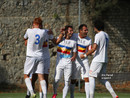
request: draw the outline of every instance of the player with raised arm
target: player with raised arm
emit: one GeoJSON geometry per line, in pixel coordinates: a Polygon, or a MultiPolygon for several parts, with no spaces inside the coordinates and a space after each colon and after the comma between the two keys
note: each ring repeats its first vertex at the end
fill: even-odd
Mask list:
{"type": "Polygon", "coordinates": [[[92,41],[91,43],[91,39],[87,36],[88,32],[88,30],[87,25],[83,24],[82,23],[79,27],[79,33],[74,33],[72,37],[72,39],[76,40],[77,42],[77,48],[78,54],[76,59],[74,63],[73,61],[72,73],[70,87],[70,93],[71,97],[69,98],[74,98],[74,90],[77,79],[79,79],[80,75],[80,70],[81,72],[82,80],[83,78],[85,82],[85,86],[86,98],[89,98],[89,65],[88,58],[86,57],[83,59],[80,58],[81,53],[82,54],[85,54],[91,47],[92,41]]]}
{"type": "MultiPolygon", "coordinates": [[[[53,36],[53,32],[50,30],[45,29],[46,33],[46,37],[44,42],[43,43],[43,53],[44,57],[43,55],[44,67],[45,65],[44,70],[44,75],[43,73],[47,86],[47,90],[48,88],[48,79],[50,67],[50,60],[49,45],[49,40],[50,40],[55,44],[57,44],[62,40],[63,36],[64,35],[62,29],[61,32],[58,37],[58,39],[57,39],[53,36]]],[[[35,81],[37,80],[37,74],[34,74],[29,77],[32,79],[32,83],[33,89],[35,85],[35,81]]],[[[40,98],[43,98],[43,95],[42,90],[40,85],[39,88],[39,94],[40,98]]],[[[27,94],[25,98],[30,98],[30,94],[28,90],[27,89],[27,94]]]]}
{"type": "Polygon", "coordinates": [[[38,75],[38,76],[42,90],[43,94],[44,94],[44,98],[47,98],[47,91],[46,82],[44,78],[44,67],[45,67],[43,63],[44,63],[43,58],[43,42],[45,41],[46,35],[46,31],[44,29],[40,29],[42,26],[42,22],[41,18],[35,18],[33,22],[33,28],[31,29],[27,29],[25,36],[24,34],[25,43],[27,46],[26,56],[26,60],[24,66],[24,75],[25,83],[31,95],[31,98],[36,98],[36,94],[34,92],[30,78],[29,79],[30,74],[37,73],[38,75]]]}
{"type": "Polygon", "coordinates": [[[69,82],[72,70],[72,62],[75,60],[76,56],[76,41],[75,41],[71,39],[70,39],[73,34],[73,27],[71,26],[67,26],[69,25],[65,26],[65,35],[63,40],[58,44],[57,49],[57,61],[55,71],[55,75],[53,87],[54,93],[52,97],[52,98],[56,98],[57,94],[57,89],[59,81],[61,78],[61,77],[63,74],[64,72],[64,77],[65,85],[63,90],[63,94],[62,98],[66,98],[69,86],[69,82]]]}
{"type": "MultiPolygon", "coordinates": [[[[94,98],[95,82],[95,78],[99,77],[100,74],[105,74],[106,72],[106,68],[108,60],[107,56],[107,52],[108,48],[109,37],[107,33],[103,31],[104,29],[104,23],[102,21],[98,20],[97,19],[94,23],[94,30],[96,33],[94,43],[92,49],[87,52],[88,53],[82,54],[80,56],[82,59],[91,54],[94,52],[95,52],[95,54],[91,63],[89,74],[90,76],[89,80],[90,78],[90,98],[94,98]]],[[[110,83],[106,80],[100,79],[100,81],[104,86],[105,84],[105,86],[112,96],[114,98],[119,98],[114,91],[110,83]]]]}

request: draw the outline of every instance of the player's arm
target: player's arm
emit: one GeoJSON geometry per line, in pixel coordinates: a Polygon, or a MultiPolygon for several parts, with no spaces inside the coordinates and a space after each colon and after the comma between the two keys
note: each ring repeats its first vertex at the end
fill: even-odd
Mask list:
{"type": "Polygon", "coordinates": [[[73,48],[73,55],[71,59],[71,61],[75,61],[77,54],[77,47],[78,49],[76,41],[73,48]]]}
{"type": "Polygon", "coordinates": [[[28,28],[24,36],[24,40],[25,46],[27,46],[28,36],[28,28]]]}
{"type": "MultiPolygon", "coordinates": [[[[92,45],[90,45],[87,47],[87,51],[91,50],[92,49],[92,45]]],[[[92,54],[91,53],[91,55],[92,55],[92,54]]]]}
{"type": "Polygon", "coordinates": [[[80,58],[84,59],[86,57],[91,54],[97,49],[98,45],[95,43],[94,42],[92,49],[90,50],[85,54],[80,55],[80,58]]]}
{"type": "Polygon", "coordinates": [[[72,55],[71,61],[75,61],[77,54],[77,52],[73,52],[73,57],[72,55]]]}
{"type": "Polygon", "coordinates": [[[54,38],[51,40],[53,43],[57,45],[61,42],[64,35],[64,29],[61,29],[60,32],[61,32],[56,40],[56,38],[54,38]]]}
{"type": "Polygon", "coordinates": [[[27,46],[27,40],[29,39],[24,39],[25,46],[27,46]]]}

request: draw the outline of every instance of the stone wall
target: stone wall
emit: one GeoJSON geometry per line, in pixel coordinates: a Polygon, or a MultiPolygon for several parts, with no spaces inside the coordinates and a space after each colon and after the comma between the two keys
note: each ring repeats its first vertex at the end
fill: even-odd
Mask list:
{"type": "Polygon", "coordinates": [[[118,7],[115,7],[108,12],[108,10],[104,15],[104,19],[106,23],[106,30],[108,33],[110,37],[109,54],[108,52],[109,56],[109,60],[108,67],[109,72],[122,73],[130,72],[130,42],[129,44],[130,40],[130,27],[129,29],[130,25],[130,7],[128,6],[128,2],[124,1],[120,1],[118,4],[118,7]]]}
{"type": "MultiPolygon", "coordinates": [[[[9,83],[22,84],[24,83],[23,76],[23,71],[25,59],[26,47],[25,48],[23,37],[25,33],[26,29],[31,27],[33,19],[40,16],[43,20],[44,28],[52,28],[53,32],[54,32],[55,36],[59,34],[59,29],[67,24],[73,25],[74,27],[74,31],[78,33],[78,2],[75,0],[67,0],[54,0],[2,0],[4,1],[0,1],[0,29],[2,32],[0,35],[0,83],[4,82],[9,83]]],[[[111,11],[105,12],[107,14],[105,14],[106,30],[110,36],[110,42],[109,61],[108,68],[110,72],[126,72],[130,71],[130,51],[129,47],[130,47],[129,43],[130,39],[129,28],[130,24],[129,19],[130,14],[128,13],[130,9],[124,10],[123,11],[121,7],[121,13],[118,8],[116,9],[111,11]]],[[[56,48],[52,48],[53,49],[50,49],[51,60],[51,64],[50,77],[49,79],[51,83],[52,82],[54,74],[55,63],[56,53],[56,48]]],[[[83,3],[81,1],[81,23],[87,23],[88,26],[91,30],[92,28],[85,14],[85,7],[83,3]]],[[[92,32],[88,34],[92,39],[92,32]]]]}

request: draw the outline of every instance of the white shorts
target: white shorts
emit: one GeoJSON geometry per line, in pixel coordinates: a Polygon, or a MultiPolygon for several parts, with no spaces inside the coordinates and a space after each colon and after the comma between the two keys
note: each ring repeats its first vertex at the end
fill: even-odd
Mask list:
{"type": "Polygon", "coordinates": [[[88,77],[89,77],[89,64],[88,59],[80,60],[82,59],[77,59],[75,60],[77,61],[73,62],[72,69],[72,74],[71,79],[79,79],[80,77],[80,73],[82,78],[82,79],[88,77]]]}
{"type": "Polygon", "coordinates": [[[42,58],[30,57],[26,57],[26,60],[24,66],[24,74],[30,74],[37,73],[44,74],[44,66],[45,68],[44,64],[44,60],[42,58]]]}
{"type": "Polygon", "coordinates": [[[63,58],[58,61],[57,62],[56,68],[55,71],[55,80],[57,80],[61,79],[61,78],[64,72],[64,79],[65,81],[69,81],[70,79],[70,78],[72,71],[72,63],[70,58],[63,58]]]}
{"type": "Polygon", "coordinates": [[[106,73],[106,69],[107,63],[99,62],[92,62],[90,67],[89,76],[94,77],[98,77],[99,74],[103,74],[106,73]]]}

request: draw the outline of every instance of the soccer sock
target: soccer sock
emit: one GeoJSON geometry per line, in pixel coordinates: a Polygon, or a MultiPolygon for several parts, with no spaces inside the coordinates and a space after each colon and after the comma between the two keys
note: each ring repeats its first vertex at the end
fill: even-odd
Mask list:
{"type": "Polygon", "coordinates": [[[47,92],[46,81],[45,80],[41,80],[40,82],[43,94],[44,98],[47,98],[47,92]]]}
{"type": "Polygon", "coordinates": [[[65,85],[63,90],[63,94],[62,98],[66,98],[68,92],[69,86],[69,82],[67,81],[65,81],[65,85]]]}
{"type": "Polygon", "coordinates": [[[31,96],[34,92],[31,82],[32,81],[28,78],[26,78],[25,81],[25,83],[27,87],[31,94],[31,96]]]}
{"type": "Polygon", "coordinates": [[[39,93],[40,98],[43,98],[43,94],[44,93],[40,92],[39,93]]]}
{"type": "Polygon", "coordinates": [[[74,94],[75,84],[70,84],[70,98],[74,98],[74,94]]]}
{"type": "Polygon", "coordinates": [[[58,79],[55,79],[53,86],[54,95],[55,94],[57,94],[57,90],[59,81],[58,79]]]}
{"type": "Polygon", "coordinates": [[[30,93],[28,89],[27,90],[27,95],[30,96],[30,93]]]}
{"type": "Polygon", "coordinates": [[[95,78],[93,77],[89,77],[89,82],[90,88],[89,86],[90,90],[89,88],[90,92],[90,98],[94,98],[94,94],[95,86],[95,78]]]}
{"type": "Polygon", "coordinates": [[[115,97],[117,96],[112,87],[110,83],[111,82],[106,81],[105,84],[106,87],[108,91],[109,91],[113,98],[117,98],[115,97]]]}
{"type": "Polygon", "coordinates": [[[89,82],[85,82],[85,86],[86,98],[89,98],[89,82]]]}

